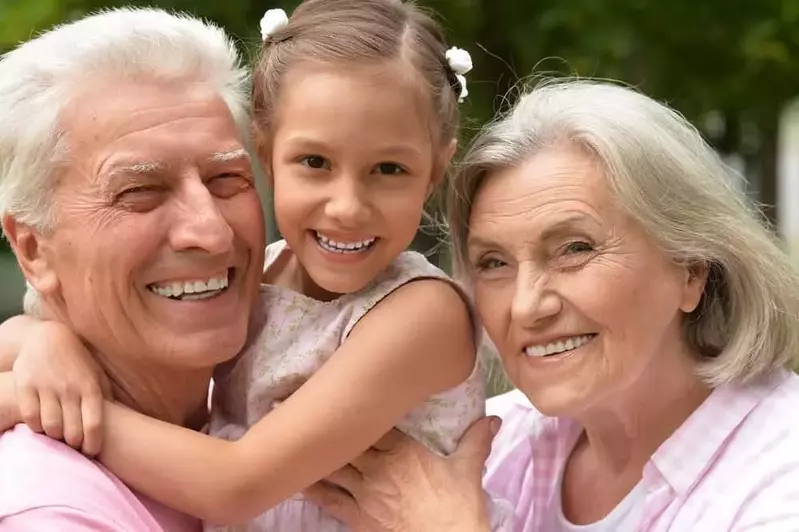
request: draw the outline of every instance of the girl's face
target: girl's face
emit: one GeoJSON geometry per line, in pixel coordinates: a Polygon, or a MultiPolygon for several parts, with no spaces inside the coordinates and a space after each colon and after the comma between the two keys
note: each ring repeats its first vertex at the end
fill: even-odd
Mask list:
{"type": "Polygon", "coordinates": [[[394,63],[366,66],[307,64],[294,67],[285,77],[275,118],[269,165],[274,192],[276,219],[281,233],[320,292],[329,295],[349,293],[360,290],[388,267],[393,260],[409,246],[418,228],[426,198],[442,175],[454,149],[454,141],[444,149],[438,149],[429,104],[416,77],[394,63]]]}

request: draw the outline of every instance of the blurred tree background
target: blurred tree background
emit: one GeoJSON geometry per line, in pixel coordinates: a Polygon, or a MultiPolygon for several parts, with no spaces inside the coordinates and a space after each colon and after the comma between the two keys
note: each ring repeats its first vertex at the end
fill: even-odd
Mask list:
{"type": "MultiPolygon", "coordinates": [[[[450,44],[470,50],[476,67],[469,77],[471,97],[463,105],[466,138],[507,104],[506,96],[519,80],[540,73],[602,77],[620,80],[672,105],[692,120],[726,159],[746,177],[748,191],[763,204],[764,213],[772,220],[778,220],[777,184],[779,135],[782,113],[799,93],[799,69],[793,58],[799,58],[799,0],[525,0],[424,0],[420,2],[438,13],[448,32],[450,44]]],[[[284,7],[289,13],[300,1],[212,0],[153,0],[148,2],[96,0],[0,0],[0,51],[7,51],[37,32],[104,7],[131,5],[160,7],[185,11],[217,22],[237,37],[248,58],[253,56],[258,44],[258,23],[266,8],[284,7]]],[[[415,246],[431,250],[437,236],[421,232],[415,246]]],[[[439,260],[446,250],[438,246],[432,257],[439,260]]],[[[0,269],[0,286],[8,284],[0,269]]]]}

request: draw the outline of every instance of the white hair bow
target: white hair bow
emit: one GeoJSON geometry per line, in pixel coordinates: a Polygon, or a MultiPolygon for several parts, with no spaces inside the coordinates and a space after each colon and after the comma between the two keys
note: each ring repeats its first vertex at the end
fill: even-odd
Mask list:
{"type": "Polygon", "coordinates": [[[265,41],[277,32],[287,26],[289,22],[288,16],[284,10],[279,8],[275,9],[271,9],[266,11],[260,22],[260,27],[262,39],[265,41]]]}
{"type": "Polygon", "coordinates": [[[459,102],[462,103],[469,93],[468,93],[465,75],[472,70],[473,66],[472,60],[470,54],[465,50],[456,47],[452,47],[446,52],[445,56],[449,66],[455,74],[460,86],[459,102]]]}

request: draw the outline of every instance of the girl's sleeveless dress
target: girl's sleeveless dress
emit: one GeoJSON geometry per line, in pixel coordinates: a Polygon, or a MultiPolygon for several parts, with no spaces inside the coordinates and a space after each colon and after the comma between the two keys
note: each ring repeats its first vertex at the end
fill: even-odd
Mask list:
{"type": "MultiPolygon", "coordinates": [[[[233,363],[219,369],[216,375],[210,429],[211,435],[232,440],[239,438],[278,403],[286,399],[319,369],[342,344],[360,319],[384,298],[406,283],[422,279],[439,279],[457,286],[445,273],[431,264],[419,253],[407,251],[399,256],[384,273],[362,290],[328,302],[318,301],[290,289],[271,285],[261,285],[260,300],[254,313],[248,347],[233,363]]],[[[439,453],[448,454],[454,450],[461,436],[470,425],[485,414],[484,377],[478,360],[470,377],[457,387],[434,396],[407,415],[397,428],[439,453]]],[[[246,525],[226,528],[232,530],[284,532],[346,532],[347,527],[298,494],[268,511],[246,525]]],[[[493,530],[511,530],[509,509],[499,503],[491,502],[493,530]]],[[[269,268],[287,248],[283,240],[267,247],[265,268],[269,268]]],[[[224,530],[217,527],[206,525],[206,530],[224,530]]]]}

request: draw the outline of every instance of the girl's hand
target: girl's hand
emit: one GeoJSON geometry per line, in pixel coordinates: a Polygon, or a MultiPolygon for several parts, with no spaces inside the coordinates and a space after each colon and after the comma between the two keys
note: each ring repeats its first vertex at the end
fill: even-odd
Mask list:
{"type": "Polygon", "coordinates": [[[14,364],[13,370],[22,421],[36,432],[43,432],[49,437],[60,440],[88,455],[95,455],[100,451],[102,440],[101,424],[104,398],[111,398],[110,387],[107,378],[78,337],[62,324],[51,321],[42,321],[36,327],[36,333],[28,336],[14,364]]]}
{"type": "Polygon", "coordinates": [[[482,470],[500,422],[498,418],[484,418],[473,425],[463,437],[457,451],[445,459],[433,453],[419,443],[397,431],[392,432],[351,464],[331,475],[326,482],[318,483],[305,491],[305,496],[356,532],[380,532],[384,531],[415,532],[422,530],[430,532],[473,532],[490,530],[485,494],[482,489],[482,470]]]}

